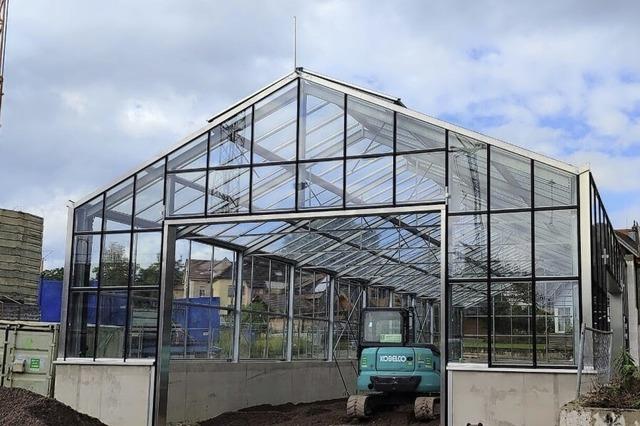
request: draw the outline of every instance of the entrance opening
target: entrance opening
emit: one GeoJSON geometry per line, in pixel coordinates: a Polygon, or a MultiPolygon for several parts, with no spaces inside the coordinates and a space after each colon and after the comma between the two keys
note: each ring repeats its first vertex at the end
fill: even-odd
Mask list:
{"type": "Polygon", "coordinates": [[[417,213],[393,213],[294,218],[290,215],[262,220],[256,216],[248,220],[216,218],[214,222],[175,225],[175,255],[165,291],[171,291],[170,316],[165,308],[165,318],[170,318],[170,340],[163,343],[163,349],[170,348],[167,411],[167,422],[202,421],[224,412],[252,405],[286,403],[338,398],[354,391],[358,367],[359,321],[363,307],[406,307],[415,310],[415,342],[440,344],[439,306],[441,302],[442,262],[441,213],[440,209],[417,213]],[[307,381],[322,368],[321,378],[311,385],[307,381]],[[269,392],[283,376],[288,384],[269,392]],[[263,375],[265,380],[251,381],[253,373],[263,375]],[[306,388],[302,394],[295,389],[306,388]]]}

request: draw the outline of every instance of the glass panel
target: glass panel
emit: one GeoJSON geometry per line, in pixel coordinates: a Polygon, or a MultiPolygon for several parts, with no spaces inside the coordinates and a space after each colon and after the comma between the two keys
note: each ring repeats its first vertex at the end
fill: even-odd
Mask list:
{"type": "Polygon", "coordinates": [[[235,304],[235,273],[236,255],[234,251],[229,250],[218,247],[214,247],[214,252],[213,275],[211,287],[211,303],[224,307],[234,308],[235,304]]]}
{"type": "Polygon", "coordinates": [[[310,271],[304,271],[296,270],[296,280],[294,290],[294,315],[318,319],[328,319],[328,298],[327,294],[329,285],[329,277],[327,274],[310,271]]]}
{"type": "Polygon", "coordinates": [[[532,325],[531,320],[532,313],[531,306],[531,283],[527,282],[509,283],[494,283],[491,286],[492,327],[493,331],[492,342],[492,362],[496,364],[531,364],[533,359],[532,325]]]}
{"type": "Polygon", "coordinates": [[[344,133],[344,95],[334,90],[302,80],[300,109],[299,148],[299,159],[309,159],[339,157],[343,157],[344,133]]]}
{"type": "Polygon", "coordinates": [[[103,202],[103,196],[102,194],[80,206],[75,209],[75,232],[99,232],[102,230],[103,202]]]}
{"type": "Polygon", "coordinates": [[[368,102],[357,99],[349,96],[347,103],[347,156],[381,153],[389,153],[393,152],[393,112],[387,109],[368,102]]]}
{"type": "Polygon", "coordinates": [[[450,132],[449,137],[449,181],[451,196],[449,201],[450,211],[478,211],[487,209],[487,147],[484,143],[450,132]]]}
{"type": "Polygon", "coordinates": [[[445,152],[428,153],[403,155],[396,156],[396,199],[397,203],[406,202],[434,201],[444,199],[445,185],[445,152]]]}
{"type": "Polygon", "coordinates": [[[164,188],[164,159],[152,165],[137,174],[136,181],[135,215],[134,224],[134,228],[138,229],[149,228],[159,228],[162,226],[164,203],[163,204],[164,188]]]}
{"type": "Polygon", "coordinates": [[[140,290],[131,292],[130,310],[129,315],[128,350],[127,358],[155,358],[156,354],[157,334],[157,320],[159,301],[159,292],[156,290],[140,290]]]}
{"type": "Polygon", "coordinates": [[[242,319],[240,337],[240,355],[241,359],[277,359],[281,360],[285,359],[286,355],[287,318],[283,316],[270,315],[266,313],[243,312],[242,319]]]}
{"type": "Polygon", "coordinates": [[[250,163],[250,154],[252,137],[251,132],[251,109],[249,108],[216,127],[211,131],[211,146],[209,167],[213,167],[227,165],[241,165],[250,163]]]}
{"type": "Polygon", "coordinates": [[[487,236],[486,215],[466,215],[464,216],[449,216],[448,231],[449,242],[448,247],[448,252],[449,278],[487,277],[487,236]]]}
{"type": "Polygon", "coordinates": [[[253,167],[253,180],[252,207],[253,211],[278,210],[291,210],[295,208],[295,164],[289,165],[253,167]]]}
{"type": "Polygon", "coordinates": [[[98,287],[98,278],[100,251],[101,235],[84,235],[74,237],[73,274],[71,287],[98,287]]]}
{"type": "Polygon", "coordinates": [[[293,359],[327,359],[327,349],[328,321],[316,321],[308,319],[293,319],[293,328],[292,355],[293,359]]]}
{"type": "Polygon", "coordinates": [[[210,245],[192,241],[191,244],[189,260],[186,265],[185,288],[187,288],[187,297],[202,304],[210,304],[210,295],[212,276],[212,263],[214,247],[210,245]]]}
{"type": "Polygon", "coordinates": [[[218,359],[229,360],[233,358],[233,343],[234,317],[233,312],[225,309],[220,309],[216,306],[201,303],[197,298],[174,300],[172,308],[172,339],[171,358],[177,358],[218,359]]]}
{"type": "Polygon", "coordinates": [[[127,291],[104,291],[100,293],[99,302],[99,322],[96,354],[96,358],[123,358],[124,344],[125,327],[127,307],[127,291]]]}
{"type": "Polygon", "coordinates": [[[360,159],[347,160],[346,164],[347,172],[346,192],[347,196],[347,205],[351,206],[385,204],[391,204],[393,200],[393,161],[392,157],[380,157],[382,158],[360,159]]]}
{"type": "Polygon", "coordinates": [[[130,234],[104,234],[102,255],[100,285],[101,287],[116,286],[127,286],[129,281],[129,263],[130,241],[130,234]]]}
{"type": "Polygon", "coordinates": [[[254,154],[253,159],[254,163],[294,160],[296,156],[296,128],[297,106],[297,83],[294,82],[277,91],[255,105],[254,142],[254,154]]]}
{"type": "Polygon", "coordinates": [[[313,163],[303,163],[299,165],[299,189],[298,194],[299,208],[316,208],[336,206],[342,206],[343,184],[343,170],[344,164],[342,160],[337,161],[328,161],[313,163]]]}
{"type": "Polygon", "coordinates": [[[243,266],[243,298],[242,303],[243,309],[262,312],[272,312],[286,314],[288,310],[288,275],[289,267],[284,263],[259,257],[245,258],[245,262],[243,266]]]}
{"type": "Polygon", "coordinates": [[[208,133],[205,133],[174,152],[168,156],[167,171],[205,168],[207,165],[206,159],[208,133]]]}
{"type": "Polygon", "coordinates": [[[420,150],[445,148],[445,130],[441,128],[398,113],[397,116],[397,139],[396,146],[397,152],[403,152],[420,150]]]}
{"type": "Polygon", "coordinates": [[[188,297],[187,292],[188,287],[186,284],[186,271],[190,253],[190,241],[182,239],[176,240],[175,257],[174,279],[173,288],[173,295],[174,299],[178,299],[188,297]]]}
{"type": "Polygon", "coordinates": [[[71,292],[68,319],[69,326],[66,341],[67,345],[66,352],[66,357],[93,357],[94,353],[95,330],[96,318],[96,292],[71,292]]]}
{"type": "Polygon", "coordinates": [[[491,168],[490,172],[491,184],[491,209],[525,208],[531,206],[531,167],[530,160],[526,158],[495,147],[491,147],[491,168]]]}
{"type": "Polygon", "coordinates": [[[105,216],[106,224],[105,228],[107,231],[120,230],[127,230],[131,228],[133,200],[133,178],[130,178],[117,186],[106,193],[106,199],[105,216]]]}
{"type": "Polygon", "coordinates": [[[209,173],[209,185],[208,214],[245,213],[249,211],[250,168],[245,168],[214,170],[209,173]]]}
{"type": "Polygon", "coordinates": [[[152,285],[156,286],[160,284],[160,270],[161,232],[145,232],[143,233],[134,233],[133,249],[134,279],[133,285],[152,285]]]}
{"type": "Polygon", "coordinates": [[[534,162],[534,169],[535,207],[577,205],[577,176],[560,170],[542,163],[534,162]]]}
{"type": "Polygon", "coordinates": [[[578,343],[579,330],[578,281],[549,281],[549,282],[536,282],[536,336],[537,364],[575,365],[574,349],[578,343]]]}
{"type": "Polygon", "coordinates": [[[496,213],[491,215],[491,268],[492,276],[500,277],[530,276],[532,272],[531,260],[531,214],[528,212],[520,213],[496,213]]]}
{"type": "Polygon", "coordinates": [[[488,336],[487,283],[456,283],[450,285],[450,299],[449,324],[450,328],[449,353],[450,360],[456,362],[488,362],[488,336]]]}
{"type": "Polygon", "coordinates": [[[169,216],[192,215],[202,215],[204,211],[205,189],[205,172],[187,172],[189,173],[167,174],[167,213],[169,216]]]}
{"type": "Polygon", "coordinates": [[[541,211],[535,212],[535,264],[537,276],[578,276],[577,215],[577,210],[558,210],[556,211],[541,211]]]}

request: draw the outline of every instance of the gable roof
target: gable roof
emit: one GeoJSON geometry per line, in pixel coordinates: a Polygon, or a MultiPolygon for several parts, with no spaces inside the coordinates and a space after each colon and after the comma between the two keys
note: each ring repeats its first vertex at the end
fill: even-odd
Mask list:
{"type": "Polygon", "coordinates": [[[275,92],[297,79],[305,80],[343,93],[405,115],[421,121],[479,141],[534,160],[573,174],[578,174],[583,170],[573,165],[500,140],[456,125],[407,108],[402,102],[400,98],[378,92],[334,79],[305,69],[300,67],[239,101],[210,118],[206,125],[183,138],[175,145],[119,177],[111,183],[100,188],[74,203],[77,206],[89,201],[101,193],[147,167],[154,164],[165,156],[188,144],[198,137],[275,92]]]}

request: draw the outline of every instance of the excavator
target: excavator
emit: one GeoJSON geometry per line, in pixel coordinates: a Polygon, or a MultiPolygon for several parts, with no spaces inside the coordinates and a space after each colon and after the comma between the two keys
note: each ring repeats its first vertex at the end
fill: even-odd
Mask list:
{"type": "Polygon", "coordinates": [[[440,351],[435,345],[426,343],[416,343],[414,308],[365,308],[362,312],[359,326],[357,394],[349,396],[347,403],[347,415],[352,418],[370,418],[380,406],[399,405],[413,403],[416,420],[431,420],[439,416],[440,374],[440,351]]]}

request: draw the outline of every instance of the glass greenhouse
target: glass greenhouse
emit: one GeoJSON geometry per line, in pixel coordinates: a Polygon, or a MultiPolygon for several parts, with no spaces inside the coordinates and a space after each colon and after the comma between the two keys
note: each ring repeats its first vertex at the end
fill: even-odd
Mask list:
{"type": "Polygon", "coordinates": [[[167,152],[73,206],[68,246],[63,328],[60,358],[94,360],[158,359],[156,386],[162,388],[163,373],[172,360],[203,359],[222,362],[355,359],[359,313],[364,306],[404,306],[416,309],[418,340],[439,344],[447,363],[483,364],[487,367],[575,368],[580,323],[609,330],[607,295],[613,285],[624,286],[624,259],[590,172],[407,109],[400,99],[356,87],[300,68],[210,119],[208,124],[167,152]]]}

